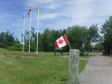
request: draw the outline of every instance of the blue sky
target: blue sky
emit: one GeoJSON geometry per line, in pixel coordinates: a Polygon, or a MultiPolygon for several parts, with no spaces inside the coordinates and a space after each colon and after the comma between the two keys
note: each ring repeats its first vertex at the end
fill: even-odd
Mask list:
{"type": "Polygon", "coordinates": [[[4,32],[7,30],[9,30],[12,34],[13,32],[15,37],[16,36],[20,40],[21,38],[22,40],[21,35],[23,32],[23,17],[25,12],[25,30],[29,30],[30,28],[30,15],[28,15],[28,12],[30,8],[30,7],[32,3],[32,17],[31,26],[35,28],[36,31],[37,29],[37,17],[36,10],[39,6],[39,32],[42,32],[47,28],[51,29],[49,30],[55,29],[57,29],[56,30],[65,28],[66,29],[67,27],[75,25],[86,26],[88,27],[93,24],[98,24],[99,29],[101,26],[105,21],[105,19],[109,19],[107,18],[112,15],[112,0],[0,0],[0,32],[4,32]]]}

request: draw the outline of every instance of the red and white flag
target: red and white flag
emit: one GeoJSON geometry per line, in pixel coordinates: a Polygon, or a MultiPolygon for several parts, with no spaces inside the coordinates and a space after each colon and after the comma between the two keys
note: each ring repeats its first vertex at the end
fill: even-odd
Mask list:
{"type": "Polygon", "coordinates": [[[29,15],[32,9],[32,6],[31,6],[28,12],[28,16],[29,15]]]}
{"type": "Polygon", "coordinates": [[[57,50],[58,49],[67,45],[68,43],[67,39],[65,35],[62,36],[55,41],[55,45],[57,46],[57,50]]]}

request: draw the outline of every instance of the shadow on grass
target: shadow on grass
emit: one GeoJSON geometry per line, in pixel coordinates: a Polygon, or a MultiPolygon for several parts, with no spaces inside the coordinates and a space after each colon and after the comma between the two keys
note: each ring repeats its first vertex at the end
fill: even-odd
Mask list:
{"type": "Polygon", "coordinates": [[[59,84],[67,84],[68,80],[67,78],[62,78],[60,81],[62,82],[59,84]]]}
{"type": "Polygon", "coordinates": [[[89,55],[92,56],[97,56],[95,55],[89,55]]]}
{"type": "Polygon", "coordinates": [[[64,56],[62,55],[53,55],[56,56],[64,56]]]}
{"type": "Polygon", "coordinates": [[[69,54],[64,53],[64,55],[68,55],[69,57],[69,54]]]}

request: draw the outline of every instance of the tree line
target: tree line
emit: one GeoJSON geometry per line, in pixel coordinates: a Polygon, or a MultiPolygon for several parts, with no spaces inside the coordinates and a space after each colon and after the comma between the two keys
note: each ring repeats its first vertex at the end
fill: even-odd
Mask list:
{"type": "MultiPolygon", "coordinates": [[[[78,49],[83,52],[82,53],[82,55],[84,51],[91,51],[91,42],[97,42],[98,38],[99,38],[98,27],[97,25],[91,25],[88,29],[86,26],[82,26],[77,25],[69,27],[67,29],[51,30],[49,28],[45,29],[43,33],[38,32],[38,42],[39,52],[42,51],[47,51],[45,52],[54,51],[54,43],[56,40],[57,39],[64,34],[65,34],[67,38],[72,49],[78,49]]],[[[8,31],[6,32],[1,32],[0,35],[0,47],[5,48],[7,48],[11,50],[15,50],[22,51],[22,45],[18,40],[18,38],[16,38],[15,39],[14,34],[13,34],[8,31]]],[[[36,51],[37,41],[37,34],[34,28],[32,26],[31,30],[31,34],[30,45],[31,52],[35,52],[36,51]]],[[[24,37],[24,50],[27,51],[29,50],[29,31],[25,30],[24,37]]],[[[63,48],[65,52],[68,51],[69,51],[69,46],[67,46],[63,48]]],[[[20,36],[23,37],[23,34],[20,36]]],[[[22,38],[21,43],[23,40],[22,38]]]]}
{"type": "MultiPolygon", "coordinates": [[[[85,51],[91,51],[92,47],[91,49],[91,42],[97,42],[96,47],[98,47],[99,50],[102,46],[104,50],[103,54],[104,53],[105,55],[109,55],[111,54],[112,56],[112,42],[111,44],[112,40],[112,16],[109,16],[109,17],[102,26],[103,27],[99,28],[98,27],[97,25],[91,25],[88,29],[86,26],[82,26],[76,25],[69,27],[65,29],[53,30],[48,29],[50,28],[45,29],[43,33],[38,32],[39,42],[39,51],[54,51],[54,43],[56,40],[57,39],[64,34],[65,34],[67,38],[72,49],[79,49],[83,55],[84,50],[85,51]],[[102,37],[98,34],[100,33],[104,35],[102,37]],[[100,31],[98,30],[99,29],[100,29],[100,31]]],[[[1,32],[0,35],[0,48],[6,48],[11,50],[15,50],[22,51],[22,45],[20,41],[19,41],[17,37],[14,37],[14,33],[10,33],[7,29],[7,32],[1,32]]],[[[30,39],[31,45],[31,52],[36,51],[37,39],[37,34],[32,26],[31,31],[31,41],[30,39]]],[[[25,30],[25,51],[28,51],[29,45],[29,31],[25,30]]],[[[64,52],[69,51],[69,46],[65,46],[67,47],[64,47],[64,52]]],[[[21,36],[23,36],[22,34],[21,36]]]]}
{"type": "MultiPolygon", "coordinates": [[[[54,43],[56,40],[57,39],[64,34],[65,34],[67,38],[72,49],[80,49],[82,51],[86,50],[87,51],[91,51],[91,42],[96,42],[99,36],[98,29],[97,25],[93,25],[88,28],[86,26],[82,26],[74,25],[76,26],[68,27],[67,29],[51,30],[47,28],[48,29],[45,29],[43,33],[38,33],[38,36],[39,40],[38,38],[39,51],[54,51],[54,45],[55,45],[54,43]]],[[[31,51],[36,51],[37,39],[37,35],[33,27],[31,29],[31,51]]],[[[24,41],[25,39],[25,51],[28,51],[29,45],[29,31],[26,30],[24,36],[25,36],[24,41]]],[[[65,46],[67,47],[64,47],[64,51],[69,51],[69,46],[65,46]]]]}
{"type": "Polygon", "coordinates": [[[20,46],[20,42],[19,42],[18,38],[14,37],[14,33],[10,33],[8,30],[5,32],[1,32],[0,35],[0,48],[4,48],[11,49],[11,46],[18,45],[20,46]]]}

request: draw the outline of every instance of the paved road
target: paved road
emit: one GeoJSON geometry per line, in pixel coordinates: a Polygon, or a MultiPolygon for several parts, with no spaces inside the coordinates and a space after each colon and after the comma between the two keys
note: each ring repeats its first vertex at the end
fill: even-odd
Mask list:
{"type": "Polygon", "coordinates": [[[94,53],[89,55],[91,56],[90,57],[87,64],[85,68],[81,73],[79,76],[79,80],[80,84],[112,84],[112,58],[100,55],[102,54],[100,53],[95,53],[97,54],[94,53]]]}

